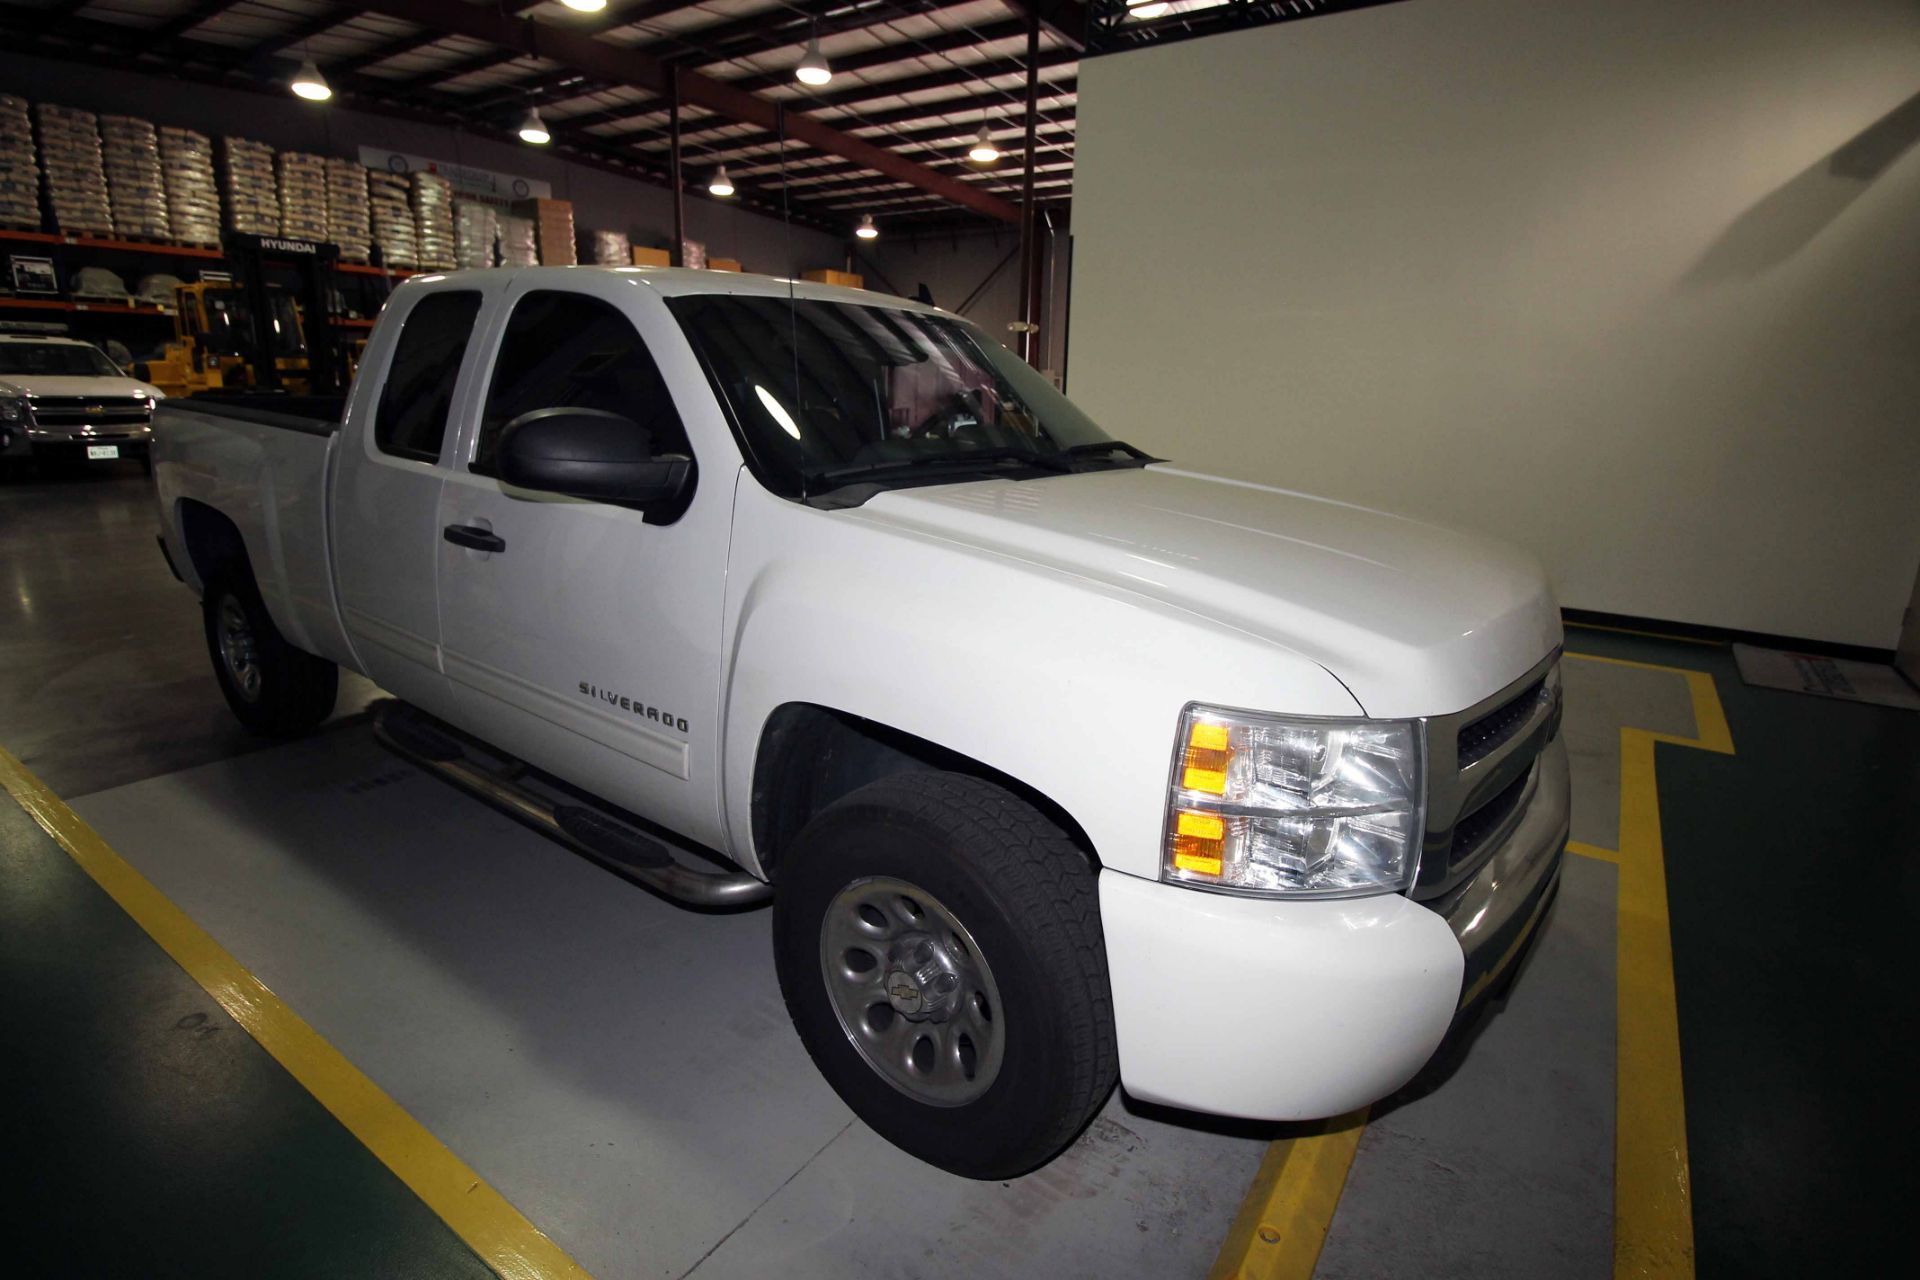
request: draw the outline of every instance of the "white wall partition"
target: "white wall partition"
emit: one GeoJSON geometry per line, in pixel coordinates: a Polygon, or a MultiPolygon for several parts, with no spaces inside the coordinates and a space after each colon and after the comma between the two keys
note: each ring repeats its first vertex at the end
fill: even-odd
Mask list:
{"type": "Polygon", "coordinates": [[[1920,63],[1920,9],[1906,0],[1409,0],[1405,2],[1091,60],[1081,67],[1072,350],[1073,395],[1114,432],[1177,459],[1495,533],[1533,548],[1552,570],[1565,605],[1882,647],[1894,645],[1920,553],[1920,63]]]}

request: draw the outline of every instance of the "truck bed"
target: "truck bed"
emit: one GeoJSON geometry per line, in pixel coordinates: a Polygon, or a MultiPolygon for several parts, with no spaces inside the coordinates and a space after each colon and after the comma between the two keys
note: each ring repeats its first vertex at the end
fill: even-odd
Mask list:
{"type": "Polygon", "coordinates": [[[296,397],[269,392],[168,398],[155,407],[152,455],[163,530],[172,562],[197,590],[204,590],[187,539],[188,510],[195,504],[219,514],[238,531],[264,602],[277,627],[297,648],[349,664],[351,652],[336,609],[328,537],[328,479],[345,401],[343,397],[296,397]]]}
{"type": "Polygon", "coordinates": [[[330,435],[337,431],[344,413],[347,397],[343,395],[295,396],[272,392],[217,392],[163,402],[168,407],[189,409],[215,417],[227,418],[311,434],[330,435]]]}

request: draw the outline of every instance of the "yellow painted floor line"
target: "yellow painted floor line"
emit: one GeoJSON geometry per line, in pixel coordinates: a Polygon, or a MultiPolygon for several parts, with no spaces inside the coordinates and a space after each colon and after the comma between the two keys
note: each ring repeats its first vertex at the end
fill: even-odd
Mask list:
{"type": "Polygon", "coordinates": [[[1663,742],[1732,755],[1732,739],[1712,675],[1701,671],[1569,652],[1566,658],[1674,673],[1688,680],[1696,732],[1690,737],[1622,727],[1619,851],[1582,846],[1575,851],[1613,861],[1618,865],[1616,1133],[1614,1265],[1615,1276],[1689,1280],[1695,1271],[1687,1142],[1669,912],[1655,768],[1655,744],[1663,742]]]}
{"type": "Polygon", "coordinates": [[[1368,1116],[1366,1109],[1321,1123],[1315,1131],[1271,1144],[1209,1274],[1209,1280],[1308,1280],[1315,1268],[1368,1116]]]}
{"type": "MultiPolygon", "coordinates": [[[[1615,1276],[1689,1280],[1694,1272],[1689,1178],[1670,929],[1654,767],[1654,743],[1665,742],[1729,754],[1734,748],[1712,674],[1684,668],[1568,652],[1566,658],[1676,674],[1689,682],[1696,736],[1688,737],[1622,727],[1620,851],[1569,841],[1568,852],[1618,866],[1615,1276]]],[[[1309,1280],[1322,1248],[1369,1114],[1364,1110],[1329,1122],[1316,1132],[1271,1144],[1209,1273],[1209,1280],[1309,1280]]]]}
{"type": "Polygon", "coordinates": [[[546,1280],[553,1277],[587,1277],[585,1270],[316,1032],[116,852],[12,755],[0,748],[0,785],[136,923],[199,983],[281,1065],[423,1201],[504,1280],[546,1280]]]}

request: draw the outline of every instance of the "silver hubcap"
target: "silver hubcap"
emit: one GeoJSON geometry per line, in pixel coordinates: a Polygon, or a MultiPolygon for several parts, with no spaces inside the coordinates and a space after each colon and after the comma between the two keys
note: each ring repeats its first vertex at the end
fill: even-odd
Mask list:
{"type": "Polygon", "coordinates": [[[233,683],[249,702],[259,698],[262,681],[254,633],[243,609],[237,601],[229,597],[222,601],[217,622],[217,635],[222,660],[233,683]]]}
{"type": "Polygon", "coordinates": [[[911,883],[891,878],[868,878],[851,883],[831,901],[821,929],[821,961],[824,979],[839,1022],[854,1048],[875,1072],[905,1094],[936,1106],[960,1106],[984,1094],[997,1076],[1004,1055],[1005,1025],[998,990],[989,967],[966,927],[936,899],[911,883]]]}

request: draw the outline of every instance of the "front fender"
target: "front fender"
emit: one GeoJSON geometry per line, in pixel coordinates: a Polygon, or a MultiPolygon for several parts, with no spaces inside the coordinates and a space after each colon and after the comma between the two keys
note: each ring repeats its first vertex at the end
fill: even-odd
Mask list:
{"type": "Polygon", "coordinates": [[[1105,868],[1157,879],[1166,793],[1179,714],[1192,701],[1319,715],[1356,715],[1360,708],[1341,683],[1315,663],[1273,643],[1146,596],[1006,555],[864,518],[860,510],[825,511],[782,500],[747,482],[739,488],[725,617],[730,656],[723,675],[723,818],[732,855],[751,869],[765,871],[752,837],[751,804],[755,761],[768,719],[784,703],[807,702],[874,721],[969,757],[1032,788],[1063,808],[1085,831],[1105,868]]]}

